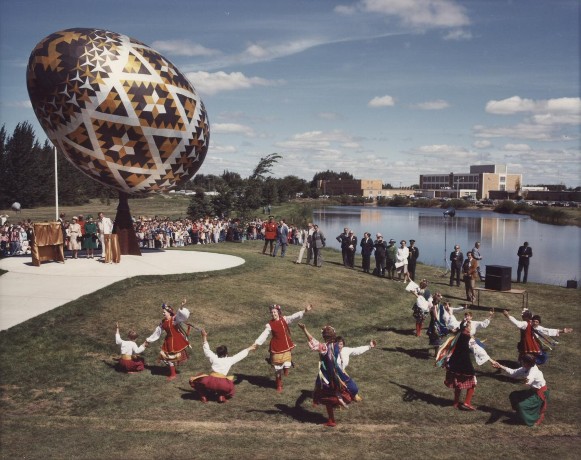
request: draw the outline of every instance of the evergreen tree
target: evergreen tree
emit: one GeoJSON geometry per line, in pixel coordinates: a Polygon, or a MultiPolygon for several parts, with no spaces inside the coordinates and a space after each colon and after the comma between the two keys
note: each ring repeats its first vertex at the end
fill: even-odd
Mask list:
{"type": "Polygon", "coordinates": [[[211,202],[205,195],[203,189],[197,189],[195,193],[192,197],[189,204],[187,211],[188,216],[193,219],[197,219],[204,218],[208,216],[214,216],[215,214],[213,206],[211,202]]]}

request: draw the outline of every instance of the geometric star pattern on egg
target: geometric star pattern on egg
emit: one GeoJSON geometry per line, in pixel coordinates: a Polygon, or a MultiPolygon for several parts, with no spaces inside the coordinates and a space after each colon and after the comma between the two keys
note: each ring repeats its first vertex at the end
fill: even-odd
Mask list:
{"type": "Polygon", "coordinates": [[[168,190],[193,177],[205,159],[209,145],[210,129],[207,113],[203,103],[190,82],[172,63],[150,47],[130,37],[105,30],[75,28],[54,33],[42,40],[31,53],[27,70],[27,86],[34,111],[48,137],[73,164],[90,177],[126,193],[136,193],[168,190]]]}

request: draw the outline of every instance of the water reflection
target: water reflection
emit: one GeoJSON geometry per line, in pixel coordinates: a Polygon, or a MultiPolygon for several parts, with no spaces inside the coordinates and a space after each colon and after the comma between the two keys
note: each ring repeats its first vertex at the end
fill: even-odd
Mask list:
{"type": "Polygon", "coordinates": [[[327,238],[327,245],[337,249],[341,248],[335,238],[346,227],[352,228],[359,240],[367,230],[373,237],[379,232],[388,240],[393,237],[398,243],[402,239],[415,239],[420,251],[420,262],[432,265],[443,266],[455,244],[459,244],[464,253],[473,248],[475,241],[481,241],[482,265],[498,265],[511,266],[514,280],[518,260],[516,253],[519,246],[528,241],[533,250],[528,281],[560,285],[565,285],[567,280],[581,278],[581,229],[573,226],[558,227],[536,222],[526,216],[496,214],[488,211],[457,211],[456,217],[445,217],[442,209],[331,207],[313,211],[313,221],[319,224],[327,238]]]}

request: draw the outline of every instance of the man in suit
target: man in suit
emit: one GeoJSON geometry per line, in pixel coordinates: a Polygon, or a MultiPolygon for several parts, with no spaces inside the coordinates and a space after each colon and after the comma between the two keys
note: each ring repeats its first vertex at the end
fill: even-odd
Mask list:
{"type": "Polygon", "coordinates": [[[517,283],[520,283],[521,277],[521,273],[524,271],[523,283],[527,283],[529,263],[530,258],[533,256],[532,249],[527,241],[523,245],[519,247],[517,254],[519,258],[517,272],[517,283]]]}
{"type": "Polygon", "coordinates": [[[349,230],[347,239],[346,243],[347,245],[346,252],[347,250],[346,258],[346,262],[347,262],[346,266],[352,269],[354,268],[354,263],[355,255],[357,244],[358,238],[354,235],[352,230],[349,230]]]}
{"type": "Polygon", "coordinates": [[[344,232],[336,237],[336,239],[341,245],[342,254],[342,258],[344,266],[348,267],[348,244],[349,230],[348,228],[344,228],[344,232]]]}
{"type": "Polygon", "coordinates": [[[374,243],[369,232],[366,232],[363,239],[360,241],[362,260],[362,268],[364,273],[370,273],[370,261],[374,248],[374,243]]]}
{"type": "Polygon", "coordinates": [[[307,230],[302,230],[301,234],[302,236],[302,246],[299,252],[298,259],[294,262],[301,265],[305,250],[307,252],[307,262],[306,260],[307,265],[311,263],[313,253],[312,250],[311,239],[312,241],[312,235],[314,231],[313,224],[309,222],[307,230]]]}
{"type": "Polygon", "coordinates": [[[453,287],[454,279],[455,277],[456,286],[459,287],[460,285],[460,277],[462,269],[464,259],[464,255],[460,250],[460,245],[455,245],[454,249],[451,253],[449,259],[450,259],[451,271],[449,285],[453,287]]]}
{"type": "Polygon", "coordinates": [[[318,267],[322,267],[323,259],[322,254],[322,250],[326,245],[326,240],[323,232],[319,229],[318,225],[314,225],[314,229],[312,237],[312,243],[314,262],[313,260],[314,265],[318,267]]]}
{"type": "Polygon", "coordinates": [[[276,257],[279,247],[281,248],[281,257],[285,257],[287,247],[288,245],[288,241],[289,229],[284,219],[281,220],[277,229],[277,234],[275,248],[272,256],[276,257]]]}
{"type": "Polygon", "coordinates": [[[417,260],[419,257],[419,249],[415,245],[415,239],[410,239],[409,253],[408,260],[408,274],[411,280],[415,280],[415,275],[417,260]]]}

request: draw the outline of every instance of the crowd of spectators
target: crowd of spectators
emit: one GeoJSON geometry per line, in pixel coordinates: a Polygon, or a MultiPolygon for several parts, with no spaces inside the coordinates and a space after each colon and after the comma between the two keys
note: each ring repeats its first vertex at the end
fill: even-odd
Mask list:
{"type": "MultiPolygon", "coordinates": [[[[215,244],[225,242],[241,242],[245,240],[264,240],[264,221],[258,217],[249,220],[218,218],[191,219],[187,218],[172,219],[168,217],[156,216],[152,217],[140,216],[134,219],[134,226],[137,239],[141,248],[158,249],[173,247],[182,247],[194,244],[215,244]]],[[[1,257],[30,254],[31,250],[33,233],[33,224],[30,219],[11,223],[7,216],[2,216],[0,231],[1,257]]],[[[70,249],[70,227],[73,222],[61,214],[61,220],[63,228],[65,250],[70,249]]],[[[288,244],[302,244],[302,232],[295,226],[289,226],[288,244]]],[[[78,219],[82,230],[84,230],[84,217],[79,214],[78,219]]]]}

